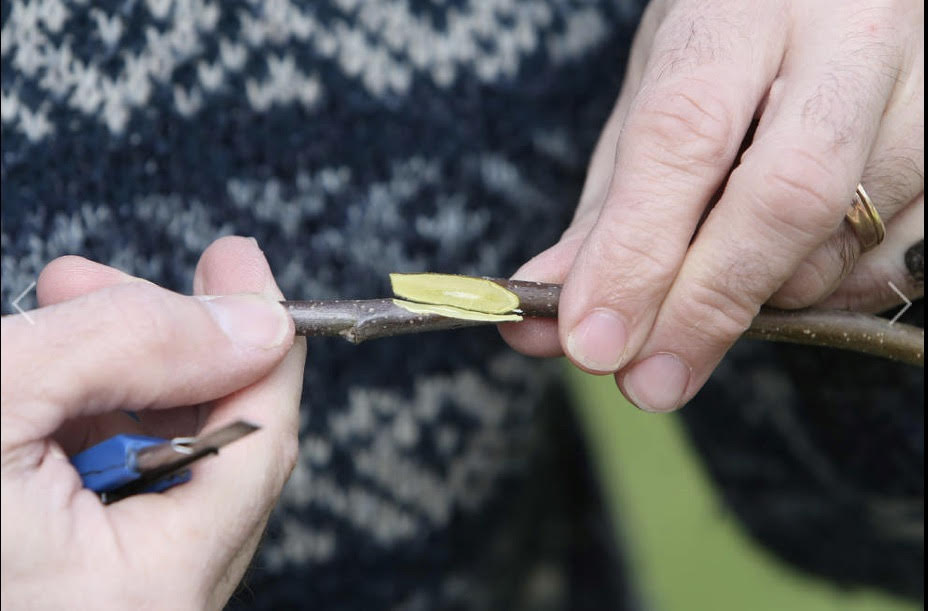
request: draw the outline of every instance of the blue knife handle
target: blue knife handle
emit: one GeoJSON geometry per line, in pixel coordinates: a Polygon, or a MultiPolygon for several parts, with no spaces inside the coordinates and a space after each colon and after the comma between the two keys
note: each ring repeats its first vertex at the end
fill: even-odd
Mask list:
{"type": "MultiPolygon", "coordinates": [[[[143,474],[137,470],[136,457],[139,450],[150,446],[170,443],[167,439],[135,435],[120,434],[103,441],[79,453],[71,458],[71,462],[80,475],[84,487],[99,493],[105,493],[119,488],[140,478],[143,474]]],[[[189,480],[191,476],[189,469],[159,480],[143,492],[158,492],[189,480]]]]}

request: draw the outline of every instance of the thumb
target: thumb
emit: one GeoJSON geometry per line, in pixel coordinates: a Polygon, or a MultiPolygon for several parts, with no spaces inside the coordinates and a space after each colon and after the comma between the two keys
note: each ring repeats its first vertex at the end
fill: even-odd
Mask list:
{"type": "Polygon", "coordinates": [[[140,409],[196,404],[232,393],[262,377],[283,358],[293,341],[294,333],[291,319],[276,300],[254,295],[237,295],[204,300],[182,296],[147,283],[131,283],[103,289],[67,302],[30,312],[28,316],[5,317],[2,322],[2,448],[46,438],[69,418],[121,409],[140,409]]]}

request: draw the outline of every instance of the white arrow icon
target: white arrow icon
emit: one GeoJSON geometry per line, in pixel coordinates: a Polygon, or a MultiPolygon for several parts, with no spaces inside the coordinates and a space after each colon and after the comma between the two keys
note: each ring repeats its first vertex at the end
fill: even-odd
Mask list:
{"type": "Polygon", "coordinates": [[[903,314],[905,312],[912,306],[912,302],[890,281],[888,283],[891,289],[904,301],[906,305],[895,315],[889,323],[891,325],[895,323],[903,314]]]}
{"type": "Polygon", "coordinates": [[[28,314],[27,312],[22,309],[19,305],[19,301],[23,299],[36,285],[36,281],[33,281],[16,299],[11,302],[12,306],[21,314],[24,316],[27,321],[34,325],[35,323],[28,314]]]}

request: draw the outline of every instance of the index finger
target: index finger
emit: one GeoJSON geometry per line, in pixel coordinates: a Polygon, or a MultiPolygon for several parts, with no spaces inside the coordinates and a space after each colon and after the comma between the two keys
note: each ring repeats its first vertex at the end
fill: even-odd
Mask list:
{"type": "Polygon", "coordinates": [[[564,285],[559,316],[560,341],[575,364],[595,373],[614,372],[632,359],[647,337],[661,303],[676,276],[704,210],[730,170],[750,124],[780,64],[787,35],[787,18],[771,3],[754,4],[749,15],[741,2],[702,3],[690,1],[676,4],[657,33],[641,87],[630,107],[618,144],[612,182],[600,215],[577,255],[564,285]]]}

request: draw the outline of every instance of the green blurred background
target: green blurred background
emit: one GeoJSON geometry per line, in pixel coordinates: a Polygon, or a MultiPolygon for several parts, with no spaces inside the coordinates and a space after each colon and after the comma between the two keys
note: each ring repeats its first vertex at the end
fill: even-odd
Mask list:
{"type": "Polygon", "coordinates": [[[651,607],[659,611],[874,610],[915,610],[921,606],[871,590],[842,590],[828,582],[795,571],[749,539],[746,534],[724,505],[683,431],[680,421],[675,416],[643,413],[627,403],[619,393],[611,376],[597,377],[584,374],[564,362],[564,369],[588,440],[611,514],[632,560],[633,579],[641,585],[642,595],[651,607]]]}

